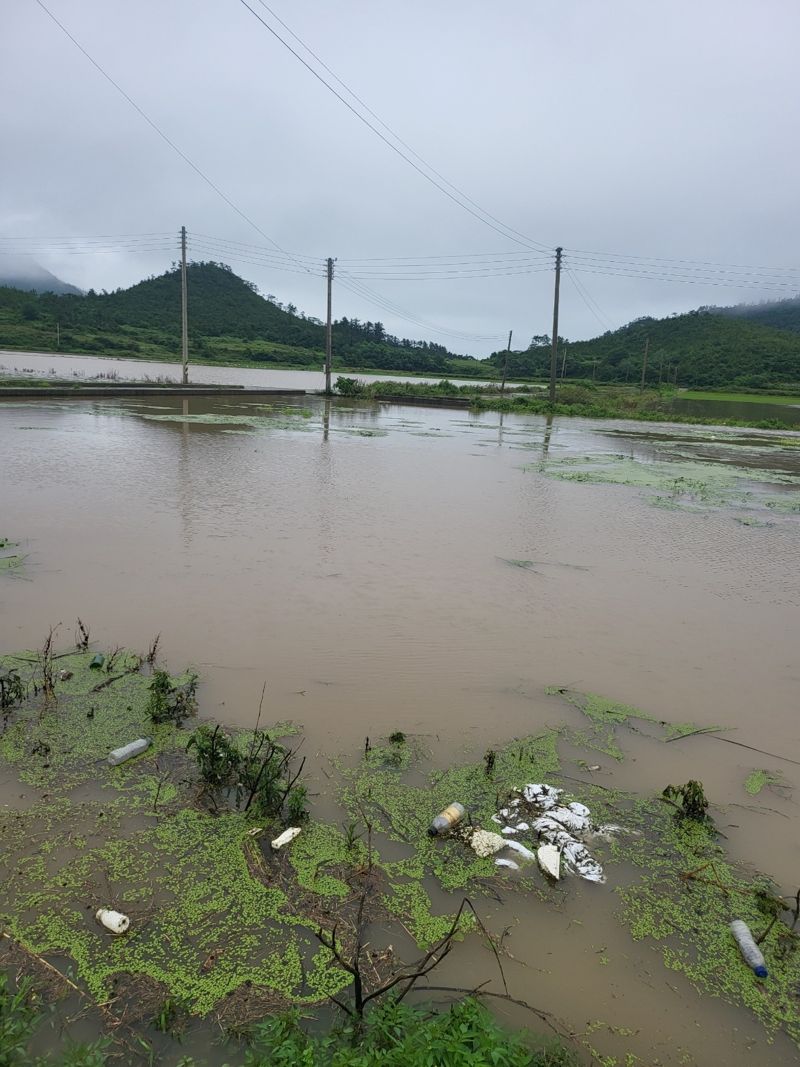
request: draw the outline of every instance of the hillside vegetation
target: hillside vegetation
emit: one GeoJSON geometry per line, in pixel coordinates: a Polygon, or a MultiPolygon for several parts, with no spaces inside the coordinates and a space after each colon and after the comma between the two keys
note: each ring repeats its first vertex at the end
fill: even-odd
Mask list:
{"type": "MultiPolygon", "coordinates": [[[[662,319],[640,318],[621,328],[588,341],[568,342],[559,338],[559,375],[566,345],[565,378],[612,383],[636,383],[641,380],[645,347],[649,339],[646,384],[652,385],[672,383],[685,386],[707,387],[720,385],[759,388],[800,382],[800,335],[756,323],[747,318],[703,309],[662,319]]],[[[548,377],[550,365],[550,338],[545,335],[533,338],[526,351],[510,353],[509,372],[512,376],[548,377]]],[[[489,358],[497,369],[503,366],[506,353],[496,352],[489,358]]]]}
{"type": "MultiPolygon", "coordinates": [[[[60,328],[60,350],[156,358],[176,358],[180,350],[180,271],[176,268],[123,290],[99,293],[92,290],[82,296],[27,292],[0,287],[0,347],[50,351],[56,348],[56,323],[60,328]]],[[[190,359],[241,360],[276,365],[320,368],[324,356],[325,332],[323,322],[298,312],[297,307],[261,297],[254,285],[238,277],[226,265],[215,263],[192,263],[188,268],[190,359]]],[[[481,375],[489,369],[485,363],[469,357],[459,357],[438,343],[389,336],[382,323],[343,318],[333,323],[334,366],[339,367],[388,369],[438,374],[481,375]]]]}
{"type": "MultiPolygon", "coordinates": [[[[588,341],[569,342],[559,337],[559,373],[574,381],[635,385],[641,380],[645,344],[649,341],[646,384],[754,389],[796,386],[800,381],[800,303],[800,299],[736,308],[706,308],[662,319],[642,318],[588,341]]],[[[180,350],[180,273],[173,269],[122,291],[63,295],[0,288],[0,348],[56,351],[58,327],[61,351],[176,360],[180,350]]],[[[322,322],[260,293],[222,263],[193,263],[188,268],[191,361],[209,360],[320,369],[324,356],[325,332],[322,322]]],[[[343,318],[333,324],[334,367],[338,370],[380,370],[451,377],[499,378],[507,355],[500,350],[485,360],[456,355],[439,343],[399,338],[388,334],[382,323],[343,318]]],[[[550,337],[538,334],[524,351],[512,351],[508,359],[509,378],[547,379],[550,365],[550,337]]]]}

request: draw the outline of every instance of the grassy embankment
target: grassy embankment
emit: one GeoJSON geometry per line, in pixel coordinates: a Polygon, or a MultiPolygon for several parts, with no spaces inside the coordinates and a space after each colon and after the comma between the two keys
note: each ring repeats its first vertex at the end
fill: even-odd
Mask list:
{"type": "MultiPolygon", "coordinates": [[[[693,399],[729,399],[743,401],[746,395],[739,394],[730,396],[648,389],[642,392],[634,388],[588,384],[563,384],[558,387],[556,403],[550,403],[542,388],[534,386],[513,389],[501,394],[498,386],[457,386],[447,381],[419,384],[390,381],[366,383],[340,378],[336,385],[337,391],[343,395],[368,399],[457,397],[470,399],[475,409],[526,414],[560,415],[607,419],[629,419],[643,421],[664,421],[690,424],[744,426],[768,429],[790,430],[798,428],[795,424],[779,419],[751,419],[744,416],[724,417],[687,415],[673,410],[672,401],[677,396],[693,399]]],[[[776,396],[763,397],[752,394],[752,401],[777,404],[787,403],[787,399],[776,396]]]]}

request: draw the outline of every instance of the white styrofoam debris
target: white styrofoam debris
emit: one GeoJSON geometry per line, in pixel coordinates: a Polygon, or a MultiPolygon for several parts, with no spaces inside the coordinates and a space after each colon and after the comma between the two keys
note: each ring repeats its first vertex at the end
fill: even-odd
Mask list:
{"type": "Polygon", "coordinates": [[[293,827],[289,828],[276,838],[271,841],[271,846],[273,850],[277,851],[290,842],[301,833],[301,827],[293,827]]]}
{"type": "Polygon", "coordinates": [[[519,869],[519,865],[512,860],[503,858],[497,858],[494,862],[496,866],[509,868],[517,870],[519,869]]]}
{"type": "Polygon", "coordinates": [[[559,880],[560,876],[560,868],[561,854],[558,848],[550,843],[539,847],[536,854],[537,860],[542,871],[551,877],[555,880],[559,880]]]}
{"type": "Polygon", "coordinates": [[[501,850],[507,846],[508,842],[499,834],[480,829],[475,829],[472,833],[469,839],[470,845],[475,853],[481,858],[485,858],[501,850]]]}
{"type": "Polygon", "coordinates": [[[519,842],[514,840],[506,840],[505,843],[506,847],[512,849],[522,856],[525,860],[533,860],[536,858],[534,853],[519,842]]]}

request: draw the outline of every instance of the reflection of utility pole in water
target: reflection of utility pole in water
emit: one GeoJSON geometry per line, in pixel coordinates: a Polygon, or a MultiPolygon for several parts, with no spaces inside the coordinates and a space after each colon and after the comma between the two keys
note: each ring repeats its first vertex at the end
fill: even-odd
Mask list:
{"type": "Polygon", "coordinates": [[[189,424],[187,420],[189,413],[189,397],[183,396],[181,403],[181,413],[183,417],[179,446],[177,477],[177,487],[178,509],[181,517],[184,548],[190,548],[192,540],[192,489],[190,469],[190,456],[191,440],[189,424]]]}
{"type": "Polygon", "coordinates": [[[182,385],[188,385],[188,306],[186,252],[186,228],[182,225],[181,230],[181,314],[182,336],[182,385]]]}
{"type": "Polygon", "coordinates": [[[550,443],[553,427],[553,415],[547,415],[542,447],[542,459],[546,460],[548,456],[550,443]]]}
{"type": "Polygon", "coordinates": [[[503,439],[503,435],[504,413],[500,411],[499,415],[498,432],[498,445],[502,447],[503,439]]]}
{"type": "Polygon", "coordinates": [[[509,333],[507,346],[505,354],[500,392],[504,392],[506,381],[510,352],[512,335],[513,331],[511,329],[509,333]]]}
{"type": "Polygon", "coordinates": [[[327,443],[329,436],[330,415],[332,402],[330,398],[326,398],[324,402],[323,413],[323,441],[327,443]]]}

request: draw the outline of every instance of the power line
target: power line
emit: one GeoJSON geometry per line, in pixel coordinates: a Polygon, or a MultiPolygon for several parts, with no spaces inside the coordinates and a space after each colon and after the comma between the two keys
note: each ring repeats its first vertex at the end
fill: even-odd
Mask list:
{"type": "MultiPolygon", "coordinates": [[[[695,276],[700,280],[707,277],[715,278],[722,276],[762,279],[772,282],[783,280],[780,273],[760,274],[760,268],[746,269],[738,269],[723,267],[716,268],[696,266],[660,265],[657,260],[621,260],[617,262],[583,256],[570,256],[570,261],[576,264],[606,267],[636,271],[652,268],[662,273],[681,277],[695,276]]],[[[783,272],[788,280],[793,271],[789,270],[783,272]]]]}
{"type": "Polygon", "coordinates": [[[280,251],[285,251],[223,192],[167,135],[91,55],[49,9],[42,0],[34,0],[40,7],[99,72],[123,97],[149,125],[195,172],[222,200],[267,241],[280,251]]]}
{"type": "Polygon", "coordinates": [[[519,238],[525,243],[546,249],[547,247],[519,232],[501,221],[483,208],[430,164],[405,141],[348,85],[290,28],[264,0],[257,0],[261,5],[299,44],[341,87],[404,148],[428,170],[462,198],[505,230],[519,238]]]}
{"type": "Polygon", "coordinates": [[[499,335],[481,335],[468,333],[445,328],[414,316],[399,306],[368,287],[362,281],[352,278],[347,272],[339,270],[338,275],[340,285],[359,295],[392,314],[421,327],[437,333],[467,341],[497,340],[499,335]]]}
{"type": "MultiPolygon", "coordinates": [[[[479,221],[504,237],[516,243],[545,249],[547,246],[522,235],[513,236],[517,233],[476,204],[478,212],[468,205],[473,202],[459,192],[460,199],[416,163],[363,115],[332,85],[310,64],[245,0],[238,0],[267,31],[271,34],[322,84],[354,115],[386,145],[424,178],[452,201],[479,221]]],[[[390,128],[381,120],[377,120],[388,130],[390,128]]],[[[307,48],[310,54],[314,54],[307,48]]]]}
{"type": "Polygon", "coordinates": [[[573,286],[585,305],[605,330],[611,329],[600,312],[599,306],[592,299],[568,266],[566,266],[566,272],[573,286]]]}
{"type": "Polygon", "coordinates": [[[655,263],[674,264],[683,264],[701,267],[714,267],[749,270],[763,270],[793,273],[800,273],[800,267],[791,267],[758,266],[742,264],[729,264],[710,261],[704,261],[685,259],[674,259],[635,255],[623,253],[601,252],[595,251],[565,248],[565,252],[574,255],[615,259],[636,260],[648,260],[655,263]]]}
{"type": "Polygon", "coordinates": [[[636,272],[620,270],[609,270],[573,264],[571,270],[614,277],[637,278],[655,281],[663,281],[729,288],[746,288],[760,290],[793,293],[797,291],[797,286],[782,283],[770,285],[750,282],[717,281],[706,279],[688,278],[677,275],[664,275],[648,271],[642,271],[636,272]]]}

